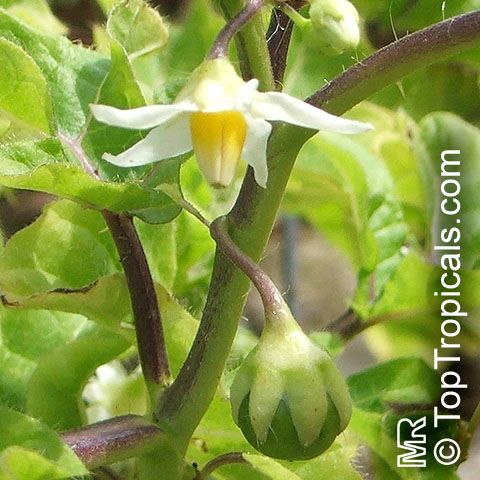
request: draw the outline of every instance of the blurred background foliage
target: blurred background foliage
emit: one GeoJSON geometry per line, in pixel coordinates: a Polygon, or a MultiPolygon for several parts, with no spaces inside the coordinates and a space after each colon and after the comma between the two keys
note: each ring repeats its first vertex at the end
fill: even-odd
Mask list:
{"type": "MultiPolygon", "coordinates": [[[[349,374],[382,361],[414,356],[432,364],[432,350],[440,344],[439,319],[432,302],[440,270],[432,253],[436,232],[440,151],[458,147],[463,153],[465,254],[464,293],[470,315],[462,334],[462,376],[478,379],[480,292],[479,254],[480,242],[480,151],[479,47],[406,77],[349,111],[347,116],[374,124],[375,130],[357,137],[317,134],[302,149],[285,194],[280,217],[262,263],[282,288],[305,329],[339,356],[341,367],[349,374]],[[376,324],[346,347],[335,332],[344,321],[376,324]]],[[[82,389],[97,367],[119,357],[137,395],[145,394],[138,376],[127,296],[120,266],[100,215],[72,201],[133,211],[159,290],[173,362],[177,371],[187,352],[207,293],[213,258],[213,243],[204,227],[155,190],[160,178],[174,184],[179,176],[184,196],[211,219],[228,211],[238,191],[244,167],[239,165],[238,179],[227,191],[213,191],[206,185],[193,160],[184,158],[159,169],[120,170],[100,162],[99,157],[109,144],[120,150],[140,138],[140,132],[126,133],[91,122],[84,145],[110,184],[95,187],[79,176],[75,193],[64,194],[62,181],[46,186],[58,163],[73,163],[56,143],[42,140],[37,130],[49,131],[49,116],[31,119],[24,108],[13,107],[0,95],[0,157],[2,241],[0,259],[0,290],[17,309],[0,307],[0,398],[5,404],[34,415],[50,425],[77,426],[86,420],[85,405],[81,403],[82,389]],[[83,364],[76,377],[63,380],[73,399],[62,419],[57,419],[41,395],[57,396],[60,404],[64,394],[50,390],[58,355],[73,365],[83,364]],[[99,358],[86,362],[89,342],[109,331],[110,340],[94,343],[99,358]],[[83,288],[88,292],[75,297],[60,290],[83,288]]],[[[191,71],[202,61],[223,21],[209,1],[158,0],[150,3],[164,20],[132,2],[129,9],[112,12],[114,0],[55,0],[0,0],[8,16],[0,18],[1,37],[21,44],[29,57],[18,57],[42,86],[49,89],[54,107],[63,109],[55,121],[74,134],[88,121],[87,106],[98,94],[103,101],[122,95],[122,107],[171,102],[191,71]],[[57,39],[62,35],[89,48],[81,53],[57,39]],[[132,36],[138,15],[144,15],[145,35],[132,36]],[[59,64],[64,68],[65,89],[54,84],[59,64]],[[21,38],[30,26],[36,34],[30,45],[21,38]],[[67,81],[75,72],[83,78],[82,87],[67,81]]],[[[321,55],[294,29],[283,88],[294,95],[304,99],[357,61],[406,34],[451,16],[480,8],[479,0],[377,0],[354,0],[362,21],[362,42],[356,51],[332,57],[321,55]]],[[[358,400],[352,429],[336,448],[308,465],[293,465],[300,478],[313,479],[333,470],[347,479],[358,478],[347,460],[356,447],[349,434],[359,435],[371,451],[366,463],[386,479],[414,478],[395,474],[389,442],[382,446],[373,429],[389,405],[368,406],[360,387],[365,378],[352,376],[350,382],[358,400]],[[362,432],[361,424],[372,427],[362,432]]],[[[232,372],[226,373],[222,388],[192,442],[191,458],[200,463],[227,449],[249,450],[230,419],[225,393],[232,372]]],[[[254,343],[263,321],[258,297],[252,292],[228,367],[233,371],[254,343]]],[[[425,382],[424,363],[406,361],[386,368],[403,372],[417,386],[425,382]]],[[[467,418],[480,395],[475,382],[461,405],[467,418]]],[[[386,393],[411,386],[389,384],[382,373],[372,372],[386,393]]],[[[435,395],[428,388],[410,403],[435,402],[435,395]]],[[[222,479],[242,478],[241,467],[229,467],[222,479]]],[[[118,392],[128,412],[130,390],[118,392]]],[[[257,464],[251,478],[269,478],[257,464]]],[[[434,478],[455,478],[450,471],[434,478]]],[[[44,98],[39,93],[32,105],[44,98]]],[[[9,79],[0,75],[0,85],[9,79]]]]}

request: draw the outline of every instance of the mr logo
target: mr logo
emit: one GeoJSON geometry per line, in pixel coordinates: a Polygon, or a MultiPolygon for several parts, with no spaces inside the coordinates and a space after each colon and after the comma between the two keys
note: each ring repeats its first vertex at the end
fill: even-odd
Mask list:
{"type": "Polygon", "coordinates": [[[422,468],[426,467],[426,435],[420,432],[426,427],[426,417],[422,417],[415,421],[407,418],[400,419],[397,424],[397,447],[402,450],[405,450],[405,453],[397,455],[397,468],[413,467],[422,468]]]}

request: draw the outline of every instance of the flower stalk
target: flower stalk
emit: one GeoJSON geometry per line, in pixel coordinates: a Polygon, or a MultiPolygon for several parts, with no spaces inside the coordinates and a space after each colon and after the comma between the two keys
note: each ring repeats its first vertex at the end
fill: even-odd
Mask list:
{"type": "Polygon", "coordinates": [[[228,233],[228,221],[226,217],[220,217],[211,224],[210,229],[211,235],[219,247],[232,263],[245,273],[255,286],[261,297],[265,312],[265,318],[273,318],[280,311],[285,310],[286,305],[281,294],[269,276],[247,255],[234,243],[228,233]]]}
{"type": "Polygon", "coordinates": [[[228,57],[228,51],[229,43],[240,29],[251,20],[254,15],[260,10],[263,5],[263,0],[248,0],[244,8],[225,25],[218,35],[212,46],[207,58],[212,59],[224,57],[228,57]]]}
{"type": "MultiPolygon", "coordinates": [[[[249,79],[256,78],[259,82],[260,91],[266,91],[273,90],[275,86],[268,48],[265,36],[265,30],[262,15],[254,15],[235,36],[235,40],[239,63],[240,70],[244,79],[249,79]]],[[[220,0],[219,3],[223,14],[228,23],[233,19],[244,6],[244,0],[220,0]]]]}

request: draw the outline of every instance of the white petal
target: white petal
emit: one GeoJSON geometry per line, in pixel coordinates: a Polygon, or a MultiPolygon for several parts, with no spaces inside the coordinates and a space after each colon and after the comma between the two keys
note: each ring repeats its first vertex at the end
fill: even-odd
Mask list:
{"type": "Polygon", "coordinates": [[[189,115],[183,114],[155,128],[142,140],[121,154],[115,156],[105,152],[102,158],[111,163],[123,167],[130,167],[143,165],[182,154],[191,150],[192,146],[189,121],[189,115]]]}
{"type": "Polygon", "coordinates": [[[257,90],[260,82],[256,79],[252,79],[246,82],[245,82],[243,86],[239,89],[236,101],[236,109],[244,112],[248,112],[249,110],[255,94],[258,93],[257,90]]]}
{"type": "Polygon", "coordinates": [[[264,93],[256,93],[252,108],[252,113],[265,119],[273,121],[278,120],[304,127],[318,130],[342,133],[358,133],[372,129],[371,125],[341,118],[330,114],[322,110],[284,93],[276,92],[268,92],[264,93]]]}
{"type": "Polygon", "coordinates": [[[255,179],[258,185],[265,188],[267,183],[268,173],[266,151],[268,139],[272,128],[271,124],[262,119],[256,119],[247,117],[247,134],[242,154],[245,161],[254,168],[255,179]]]}
{"type": "Polygon", "coordinates": [[[192,104],[187,102],[180,102],[182,103],[167,105],[154,105],[125,110],[105,105],[90,105],[91,110],[96,120],[107,124],[125,128],[138,129],[146,129],[154,127],[163,123],[169,120],[175,116],[184,112],[196,111],[196,107],[192,104]]]}

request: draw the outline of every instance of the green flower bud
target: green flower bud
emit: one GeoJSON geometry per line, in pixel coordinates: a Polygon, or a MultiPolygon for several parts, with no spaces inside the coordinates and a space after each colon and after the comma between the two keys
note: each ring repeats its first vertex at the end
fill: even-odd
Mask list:
{"type": "Polygon", "coordinates": [[[351,400],[345,381],[327,353],[311,342],[295,321],[288,310],[282,310],[266,320],[265,328],[257,345],[247,357],[241,366],[232,384],[230,398],[234,419],[251,445],[264,454],[271,457],[292,460],[307,459],[317,456],[328,448],[333,442],[338,434],[346,428],[351,415],[351,400]]]}
{"type": "Polygon", "coordinates": [[[359,17],[357,10],[348,0],[311,0],[310,10],[309,8],[310,22],[306,26],[306,33],[309,38],[310,45],[326,54],[333,55],[339,54],[349,50],[355,49],[358,45],[360,40],[359,17]]]}

